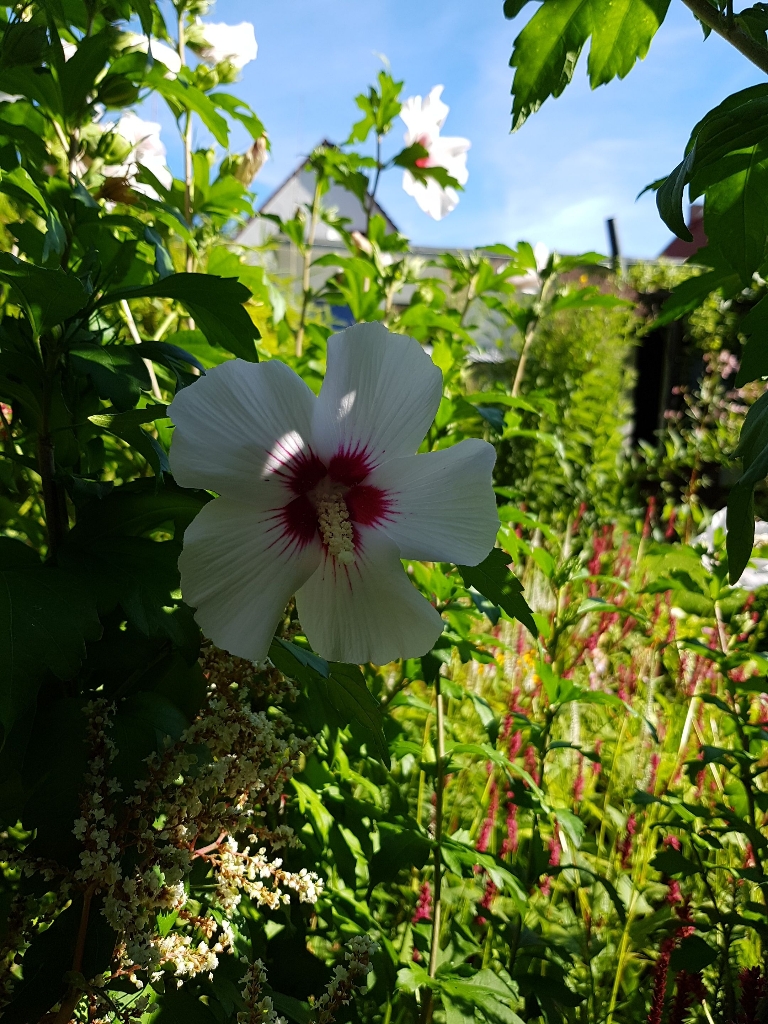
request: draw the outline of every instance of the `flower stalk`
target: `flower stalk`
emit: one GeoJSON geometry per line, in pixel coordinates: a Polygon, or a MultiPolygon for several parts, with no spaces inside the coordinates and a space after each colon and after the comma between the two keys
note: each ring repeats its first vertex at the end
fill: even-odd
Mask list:
{"type": "Polygon", "coordinates": [[[307,313],[311,294],[311,275],[312,253],[314,245],[319,215],[322,190],[322,176],[317,172],[310,216],[310,222],[306,241],[304,246],[302,280],[302,304],[299,322],[295,342],[295,354],[297,358],[302,357],[307,313]]]}
{"type": "MultiPolygon", "coordinates": [[[[436,976],[441,924],[442,848],[445,753],[445,729],[443,696],[441,692],[439,672],[435,680],[436,732],[436,767],[434,849],[433,909],[428,972],[431,979],[436,976]]],[[[421,1024],[431,1024],[434,1008],[434,991],[430,988],[426,994],[421,1024]]]]}

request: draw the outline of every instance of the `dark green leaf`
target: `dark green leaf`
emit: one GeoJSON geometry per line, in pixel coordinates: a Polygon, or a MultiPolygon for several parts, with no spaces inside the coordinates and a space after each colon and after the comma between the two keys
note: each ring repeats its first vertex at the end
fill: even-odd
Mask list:
{"type": "Polygon", "coordinates": [[[424,866],[430,854],[432,845],[428,837],[422,833],[408,828],[400,828],[382,823],[380,827],[380,847],[371,860],[369,874],[369,885],[371,889],[380,883],[393,881],[401,869],[414,867],[418,869],[424,866]]]}
{"type": "Polygon", "coordinates": [[[677,850],[670,847],[658,852],[651,863],[654,868],[666,875],[680,875],[687,877],[700,872],[699,867],[677,850]]]}
{"type": "Polygon", "coordinates": [[[683,160],[671,173],[660,186],[656,192],[656,201],[660,216],[670,229],[679,237],[687,241],[692,241],[692,236],[686,224],[683,209],[683,196],[685,187],[689,181],[696,154],[695,143],[683,160]]]}
{"type": "Polygon", "coordinates": [[[691,935],[682,939],[679,946],[672,951],[669,966],[672,972],[686,971],[693,975],[700,972],[717,960],[719,952],[707,943],[704,939],[697,935],[691,935]]]}
{"type": "Polygon", "coordinates": [[[70,350],[71,365],[75,371],[90,377],[99,397],[110,401],[121,411],[132,410],[144,391],[150,391],[150,377],[137,345],[103,345],[91,344],[76,347],[70,350]]]}
{"type": "Polygon", "coordinates": [[[483,562],[476,566],[457,566],[467,588],[472,587],[494,604],[502,608],[506,614],[521,621],[535,637],[539,635],[530,609],[524,598],[522,585],[508,567],[509,555],[495,547],[483,562]]]}
{"type": "Polygon", "coordinates": [[[369,691],[362,673],[358,666],[339,663],[330,663],[330,677],[325,683],[328,700],[345,723],[356,722],[372,740],[376,755],[388,766],[390,762],[388,747],[384,736],[382,712],[378,701],[369,691]]]}
{"type": "Polygon", "coordinates": [[[79,279],[60,270],[49,270],[34,266],[8,253],[0,253],[0,278],[9,285],[13,298],[24,310],[33,329],[38,336],[73,316],[86,306],[88,295],[79,279]]]}
{"type": "Polygon", "coordinates": [[[258,358],[254,343],[261,335],[242,304],[250,298],[250,291],[234,278],[222,278],[208,274],[181,273],[171,275],[150,285],[122,289],[104,295],[99,301],[99,306],[125,299],[148,297],[159,297],[176,299],[185,306],[211,344],[219,345],[243,359],[255,362],[258,358]]]}
{"type": "Polygon", "coordinates": [[[0,681],[0,723],[7,731],[24,707],[34,700],[40,681],[48,670],[64,681],[75,675],[85,655],[85,640],[96,640],[102,634],[93,597],[84,589],[75,576],[62,568],[41,564],[36,553],[19,541],[0,537],[0,681]]]}

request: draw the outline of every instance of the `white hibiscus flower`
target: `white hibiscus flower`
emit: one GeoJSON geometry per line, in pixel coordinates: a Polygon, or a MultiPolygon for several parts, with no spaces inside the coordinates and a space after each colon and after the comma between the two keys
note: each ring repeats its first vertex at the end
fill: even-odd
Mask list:
{"type": "Polygon", "coordinates": [[[128,46],[135,46],[138,51],[145,53],[149,51],[154,59],[165,66],[172,77],[179,73],[181,66],[181,59],[177,51],[165,43],[154,38],[148,41],[147,37],[132,32],[128,39],[128,46]]]}
{"type": "MultiPolygon", "coordinates": [[[[463,186],[469,180],[465,157],[471,145],[468,139],[457,137],[441,137],[440,133],[450,109],[440,98],[444,87],[440,85],[434,87],[425,99],[420,96],[411,97],[403,103],[400,114],[408,129],[404,136],[407,147],[419,142],[428,152],[428,156],[417,162],[418,166],[441,166],[463,186]]],[[[403,190],[415,199],[422,210],[438,221],[454,209],[460,200],[456,188],[442,188],[435,179],[430,178],[424,183],[416,180],[410,172],[406,170],[403,177],[403,190]]]]}
{"type": "MultiPolygon", "coordinates": [[[[695,542],[705,547],[710,554],[706,554],[702,557],[702,561],[707,569],[712,569],[712,556],[716,550],[716,533],[721,530],[724,535],[727,531],[726,521],[727,513],[727,508],[722,508],[714,514],[707,529],[697,536],[695,542]]],[[[740,588],[751,591],[768,584],[768,558],[758,557],[753,557],[736,584],[740,588]]],[[[768,523],[757,519],[755,526],[754,547],[768,547],[768,523]]]]}
{"type": "Polygon", "coordinates": [[[399,657],[420,657],[432,648],[444,627],[439,613],[415,589],[404,570],[400,558],[478,563],[492,550],[499,523],[490,479],[496,453],[489,443],[471,438],[443,451],[414,455],[437,411],[441,393],[441,373],[414,339],[389,333],[381,324],[356,325],[328,339],[328,370],[318,398],[288,366],[276,360],[258,364],[235,360],[220,365],[176,396],[168,412],[175,426],[170,458],[173,474],[181,486],[209,488],[222,495],[206,505],[186,531],[180,563],[182,591],[206,636],[230,653],[253,660],[264,659],[286,602],[295,594],[300,622],[315,651],[330,660],[384,664],[399,657]]]}
{"type": "Polygon", "coordinates": [[[170,188],[172,181],[172,175],[166,164],[166,149],[160,138],[160,124],[143,120],[132,111],[127,111],[121,117],[112,130],[126,140],[132,147],[131,154],[123,164],[105,166],[103,172],[108,177],[126,178],[135,190],[153,198],[158,198],[156,191],[150,186],[142,184],[135,184],[134,180],[140,164],[150,170],[164,187],[170,188]]]}
{"type": "Polygon", "coordinates": [[[253,24],[245,22],[235,25],[230,25],[223,23],[200,23],[204,43],[200,53],[204,62],[213,66],[226,60],[239,70],[257,57],[258,48],[253,24]]]}

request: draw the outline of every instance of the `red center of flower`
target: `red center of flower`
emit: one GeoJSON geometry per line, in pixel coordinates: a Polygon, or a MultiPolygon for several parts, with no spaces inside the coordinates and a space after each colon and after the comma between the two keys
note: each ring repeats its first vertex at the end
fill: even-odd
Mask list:
{"type": "MultiPolygon", "coordinates": [[[[427,156],[415,159],[415,167],[424,168],[431,165],[431,159],[428,154],[427,156]]],[[[428,150],[429,148],[430,139],[428,135],[425,134],[420,136],[416,141],[417,144],[428,150]]]]}
{"type": "Polygon", "coordinates": [[[347,450],[333,454],[327,465],[313,453],[304,453],[290,460],[280,471],[294,497],[279,512],[284,532],[302,547],[318,538],[329,553],[342,562],[352,562],[359,543],[359,527],[376,525],[391,516],[392,502],[387,492],[364,482],[374,467],[365,450],[347,450]]]}

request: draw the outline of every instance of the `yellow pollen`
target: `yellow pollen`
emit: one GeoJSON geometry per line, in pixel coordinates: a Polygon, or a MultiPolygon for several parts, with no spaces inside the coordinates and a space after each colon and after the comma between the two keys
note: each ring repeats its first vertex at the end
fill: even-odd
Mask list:
{"type": "Polygon", "coordinates": [[[331,555],[341,563],[348,564],[354,561],[354,535],[348,509],[344,500],[340,494],[331,494],[320,497],[317,503],[318,524],[322,540],[331,555]]]}

